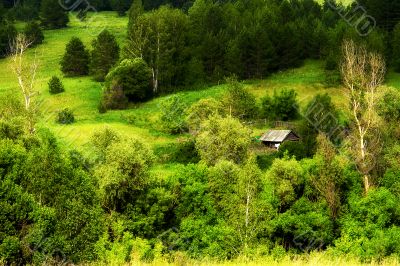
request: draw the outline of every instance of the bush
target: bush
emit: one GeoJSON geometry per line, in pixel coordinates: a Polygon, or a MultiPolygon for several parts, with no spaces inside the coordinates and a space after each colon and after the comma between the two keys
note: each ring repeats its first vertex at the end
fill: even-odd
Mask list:
{"type": "Polygon", "coordinates": [[[31,46],[34,46],[42,43],[44,39],[44,36],[39,24],[33,21],[27,24],[24,30],[24,33],[29,41],[32,42],[31,46]]]}
{"type": "Polygon", "coordinates": [[[274,92],[274,97],[266,96],[262,99],[262,106],[263,116],[270,119],[288,121],[297,118],[298,114],[299,106],[296,98],[297,94],[293,89],[289,90],[284,88],[280,93],[274,92]]]}
{"type": "Polygon", "coordinates": [[[197,133],[201,129],[201,125],[203,121],[207,120],[209,117],[217,115],[224,116],[225,114],[223,107],[220,102],[212,98],[205,98],[207,99],[202,99],[195,103],[190,106],[186,111],[186,122],[191,132],[197,133]]]}
{"type": "Polygon", "coordinates": [[[136,102],[140,102],[151,97],[152,91],[151,81],[152,77],[151,70],[143,59],[138,58],[133,60],[124,60],[114,69],[107,75],[106,80],[106,87],[110,87],[114,82],[118,82],[122,88],[125,95],[131,101],[136,102]]]}
{"type": "Polygon", "coordinates": [[[187,127],[185,117],[185,112],[186,106],[178,96],[171,96],[162,101],[160,105],[161,112],[160,123],[164,131],[173,134],[178,134],[183,132],[187,130],[187,127]]]}
{"type": "Polygon", "coordinates": [[[102,113],[106,112],[108,110],[117,110],[124,109],[127,107],[128,103],[128,99],[125,95],[123,91],[122,87],[117,81],[113,81],[112,85],[104,90],[102,99],[99,106],[99,112],[102,113]]]}
{"type": "Polygon", "coordinates": [[[289,157],[293,157],[293,156],[298,160],[300,160],[307,157],[308,155],[306,148],[303,142],[299,141],[296,142],[292,141],[286,141],[279,147],[278,156],[281,158],[288,155],[289,157]]]}
{"type": "Polygon", "coordinates": [[[57,122],[61,124],[72,124],[75,120],[74,116],[72,111],[67,108],[59,112],[57,118],[57,122]]]}
{"type": "Polygon", "coordinates": [[[62,59],[61,63],[61,69],[63,73],[67,76],[76,76],[87,75],[89,71],[89,52],[85,48],[84,44],[82,42],[79,38],[73,37],[67,45],[66,50],[62,59]]]}
{"type": "Polygon", "coordinates": [[[50,94],[56,94],[61,93],[65,91],[64,87],[61,81],[57,76],[54,76],[49,80],[48,85],[50,94]]]}

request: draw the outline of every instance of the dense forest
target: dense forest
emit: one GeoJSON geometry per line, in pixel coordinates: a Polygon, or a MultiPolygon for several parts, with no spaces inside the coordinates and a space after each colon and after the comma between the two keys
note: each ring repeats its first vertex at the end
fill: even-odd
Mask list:
{"type": "MultiPolygon", "coordinates": [[[[395,0],[363,0],[346,6],[331,0],[321,3],[310,0],[235,0],[230,1],[196,0],[95,0],[74,3],[49,0],[5,0],[0,5],[0,57],[12,68],[15,89],[10,92],[0,91],[0,265],[105,263],[110,264],[165,262],[211,259],[216,261],[270,257],[277,261],[285,257],[320,252],[332,258],[350,256],[362,263],[400,257],[400,130],[400,90],[385,84],[386,77],[400,72],[400,2],[395,0]],[[103,88],[97,103],[96,115],[140,109],[145,103],[160,98],[153,123],[140,115],[128,118],[133,125],[155,124],[152,134],[178,139],[174,144],[157,145],[134,135],[127,135],[108,127],[90,134],[90,140],[84,149],[65,147],[57,135],[44,122],[36,80],[40,57],[26,56],[46,42],[52,31],[69,29],[72,18],[87,23],[96,13],[105,11],[127,19],[123,41],[119,41],[110,25],[91,39],[90,45],[75,36],[63,45],[63,53],[59,60],[60,74],[46,77],[46,97],[57,99],[68,91],[67,80],[88,77],[103,88]],[[309,60],[321,62],[326,93],[314,95],[304,104],[295,90],[288,88],[256,96],[248,90],[248,85],[302,66],[309,60]],[[267,149],[254,134],[254,130],[267,128],[259,121],[278,122],[295,130],[301,141],[283,143],[277,150],[267,149]],[[204,97],[188,105],[178,94],[223,84],[225,91],[218,97],[204,97]],[[333,101],[336,86],[344,92],[339,105],[333,101]],[[162,166],[174,164],[174,169],[159,173],[162,166]]],[[[73,110],[66,108],[57,113],[55,123],[68,127],[77,121],[73,110]]]]}

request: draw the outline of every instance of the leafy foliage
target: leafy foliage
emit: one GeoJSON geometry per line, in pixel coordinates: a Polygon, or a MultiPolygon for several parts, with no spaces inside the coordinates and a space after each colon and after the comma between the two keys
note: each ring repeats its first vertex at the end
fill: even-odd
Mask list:
{"type": "Polygon", "coordinates": [[[248,118],[254,118],[257,114],[257,109],[255,96],[246,90],[243,85],[238,82],[235,78],[227,78],[228,86],[228,91],[223,101],[224,108],[226,112],[233,116],[237,118],[243,119],[248,118]]]}
{"type": "Polygon", "coordinates": [[[99,112],[102,113],[106,112],[107,110],[120,109],[124,109],[127,107],[128,103],[128,98],[126,97],[122,87],[118,82],[119,81],[113,81],[113,82],[110,87],[106,87],[103,93],[102,99],[99,106],[99,112]]]}
{"type": "Polygon", "coordinates": [[[165,99],[160,105],[161,112],[160,121],[162,128],[167,132],[172,134],[176,134],[184,132],[187,128],[185,118],[185,113],[186,105],[182,101],[182,99],[178,96],[172,96],[165,99]]]}
{"type": "Polygon", "coordinates": [[[201,159],[208,165],[214,165],[221,160],[229,160],[238,163],[243,163],[247,157],[247,153],[250,143],[250,130],[242,125],[239,121],[230,117],[226,118],[212,117],[202,124],[202,129],[196,139],[196,146],[199,151],[201,159]]]}
{"type": "Polygon", "coordinates": [[[296,92],[293,90],[284,89],[278,93],[275,90],[273,97],[265,96],[262,100],[262,104],[263,116],[270,119],[282,120],[285,121],[289,120],[294,119],[298,116],[299,110],[299,106],[296,98],[297,96],[296,92]]]}
{"type": "Polygon", "coordinates": [[[124,60],[107,75],[106,80],[106,86],[111,86],[115,82],[121,86],[123,91],[125,95],[130,101],[137,102],[143,101],[148,98],[152,96],[151,85],[151,70],[147,65],[144,60],[138,58],[133,60],[124,60]]]}
{"type": "Polygon", "coordinates": [[[61,124],[70,124],[74,123],[75,119],[73,113],[70,109],[66,108],[59,112],[57,116],[57,120],[56,121],[61,124]]]}

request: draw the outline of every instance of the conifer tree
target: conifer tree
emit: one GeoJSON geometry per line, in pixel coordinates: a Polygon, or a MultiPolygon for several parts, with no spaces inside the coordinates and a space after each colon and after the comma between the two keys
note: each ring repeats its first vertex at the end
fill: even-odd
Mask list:
{"type": "Polygon", "coordinates": [[[66,50],[61,62],[61,69],[63,73],[67,76],[74,76],[87,75],[89,71],[89,52],[85,48],[84,44],[82,42],[79,38],[74,37],[70,41],[66,46],[66,50]]]}
{"type": "Polygon", "coordinates": [[[27,38],[31,43],[31,46],[34,46],[43,42],[44,38],[43,32],[42,31],[38,23],[37,23],[33,21],[29,23],[25,26],[24,33],[27,38]]]}
{"type": "Polygon", "coordinates": [[[49,0],[43,0],[41,4],[40,14],[39,14],[41,22],[41,23],[45,28],[50,29],[56,29],[66,27],[69,20],[68,15],[68,14],[59,3],[59,1],[49,0]]]}
{"type": "Polygon", "coordinates": [[[119,47],[114,35],[113,35],[107,30],[103,30],[98,36],[94,41],[93,39],[92,45],[93,49],[91,53],[91,66],[90,70],[95,79],[99,81],[103,81],[105,77],[111,68],[116,64],[119,59],[119,47]]]}

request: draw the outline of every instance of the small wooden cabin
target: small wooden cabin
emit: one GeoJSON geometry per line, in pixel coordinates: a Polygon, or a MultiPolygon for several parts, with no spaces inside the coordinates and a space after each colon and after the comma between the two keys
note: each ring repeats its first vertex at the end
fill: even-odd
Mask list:
{"type": "Polygon", "coordinates": [[[287,141],[299,141],[300,139],[298,135],[294,132],[291,130],[268,130],[260,139],[265,145],[271,148],[278,150],[281,144],[287,141]]]}

